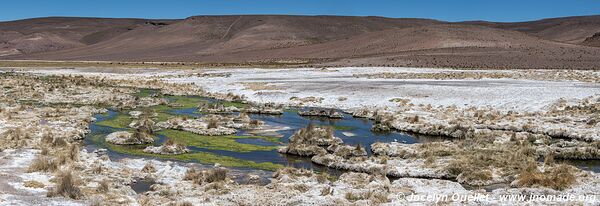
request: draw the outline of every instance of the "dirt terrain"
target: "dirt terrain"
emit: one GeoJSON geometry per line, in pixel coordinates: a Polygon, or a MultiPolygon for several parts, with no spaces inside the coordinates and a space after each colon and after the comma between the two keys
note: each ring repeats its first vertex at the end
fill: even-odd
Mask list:
{"type": "Polygon", "coordinates": [[[0,59],[13,60],[79,60],[154,62],[194,62],[198,63],[251,64],[279,63],[304,66],[395,66],[508,69],[596,69],[600,66],[598,37],[600,16],[567,17],[526,22],[502,23],[476,21],[470,22],[447,22],[425,19],[403,19],[375,17],[250,15],[246,16],[197,16],[177,20],[75,18],[52,17],[5,22],[0,22],[0,59]]]}

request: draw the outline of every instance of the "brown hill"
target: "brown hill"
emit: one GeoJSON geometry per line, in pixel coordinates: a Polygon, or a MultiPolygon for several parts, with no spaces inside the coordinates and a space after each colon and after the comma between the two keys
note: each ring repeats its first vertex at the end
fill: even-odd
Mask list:
{"type": "Polygon", "coordinates": [[[418,19],[393,19],[377,17],[348,17],[326,16],[201,16],[192,17],[158,28],[137,28],[107,41],[88,46],[51,53],[36,55],[26,55],[33,58],[67,59],[120,60],[130,59],[135,60],[166,60],[184,56],[197,57],[218,55],[254,51],[294,47],[321,43],[334,40],[348,38],[360,34],[392,28],[403,28],[422,25],[437,24],[438,21],[418,19]]]}
{"type": "MultiPolygon", "coordinates": [[[[106,40],[123,33],[146,26],[153,21],[138,19],[117,19],[95,18],[79,18],[57,17],[51,17],[49,18],[42,18],[30,19],[7,22],[0,22],[0,56],[2,52],[11,51],[16,54],[26,54],[53,51],[86,46],[106,40]]],[[[162,20],[156,20],[159,22],[169,22],[162,20]]]]}
{"type": "Polygon", "coordinates": [[[574,44],[581,44],[586,38],[591,36],[595,33],[600,32],[600,15],[596,15],[594,16],[583,16],[569,17],[544,19],[536,21],[505,23],[485,22],[481,21],[475,22],[462,22],[468,24],[476,24],[485,26],[518,31],[549,40],[574,44]]]}
{"type": "Polygon", "coordinates": [[[425,19],[398,19],[377,17],[305,16],[249,15],[245,16],[197,16],[179,20],[169,20],[61,18],[35,19],[0,23],[0,58],[9,59],[144,61],[190,61],[206,63],[298,62],[304,61],[314,65],[363,66],[373,65],[386,66],[466,67],[487,68],[562,68],[595,69],[600,67],[600,48],[594,48],[595,43],[586,43],[581,47],[584,41],[595,41],[592,36],[600,19],[596,16],[563,18],[517,23],[471,22],[451,23],[425,19]]]}
{"type": "Polygon", "coordinates": [[[582,45],[597,47],[600,47],[600,32],[599,32],[585,39],[582,43],[582,45]]]}

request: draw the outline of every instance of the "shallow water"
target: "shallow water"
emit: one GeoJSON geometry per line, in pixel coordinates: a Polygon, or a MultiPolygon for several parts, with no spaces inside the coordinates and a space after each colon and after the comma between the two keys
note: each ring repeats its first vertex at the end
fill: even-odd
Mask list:
{"type": "Polygon", "coordinates": [[[600,173],[600,160],[557,160],[558,162],[573,165],[583,170],[587,170],[592,171],[596,173],[600,173]]]}
{"type": "MultiPolygon", "coordinates": [[[[260,120],[265,122],[265,127],[271,128],[275,127],[286,128],[275,132],[263,133],[259,131],[245,130],[241,130],[235,135],[250,135],[258,133],[262,136],[267,136],[278,137],[277,142],[273,142],[257,138],[249,138],[235,139],[236,143],[264,146],[275,146],[287,144],[289,137],[298,130],[305,127],[310,124],[331,126],[335,128],[335,136],[341,138],[345,144],[352,145],[362,145],[371,155],[370,145],[376,142],[392,142],[415,143],[420,142],[439,141],[443,139],[439,137],[424,137],[400,133],[401,132],[375,133],[370,130],[373,124],[371,120],[360,118],[354,118],[346,113],[343,119],[332,119],[326,118],[301,116],[297,114],[297,110],[307,108],[294,108],[286,111],[281,115],[272,115],[250,114],[250,118],[260,120]]],[[[224,150],[219,150],[190,146],[188,148],[194,152],[203,152],[228,157],[260,163],[268,162],[284,166],[290,166],[328,172],[335,174],[340,172],[311,162],[310,158],[287,155],[278,153],[277,150],[240,152],[224,150]]],[[[91,124],[90,128],[91,130],[90,136],[94,136],[97,138],[86,138],[85,142],[90,150],[98,148],[107,148],[109,156],[118,159],[137,155],[126,154],[115,151],[108,148],[108,144],[104,142],[104,137],[113,132],[126,129],[116,128],[98,125],[101,122],[112,118],[120,113],[111,109],[107,114],[102,114],[96,115],[97,121],[91,124]]],[[[174,108],[165,112],[174,115],[186,115],[192,117],[199,117],[203,115],[196,113],[197,109],[193,107],[186,108],[174,108]]],[[[572,161],[568,163],[578,166],[583,169],[599,172],[599,161],[572,161]]],[[[154,145],[160,145],[168,138],[161,135],[157,135],[157,139],[154,145]]],[[[192,98],[202,101],[214,102],[218,100],[196,97],[192,98]]],[[[219,138],[218,135],[213,138],[219,138]]]]}
{"type": "Polygon", "coordinates": [[[130,187],[138,194],[144,193],[145,192],[150,191],[150,187],[156,183],[152,180],[148,179],[136,179],[136,181],[131,184],[130,187]]]}
{"type": "MultiPolygon", "coordinates": [[[[296,109],[307,109],[305,108],[294,108],[294,110],[287,110],[281,115],[270,115],[250,114],[250,118],[260,120],[265,122],[265,127],[272,128],[285,128],[282,130],[271,131],[265,134],[261,131],[249,130],[241,130],[235,135],[246,135],[259,134],[262,136],[268,136],[277,137],[278,142],[273,142],[257,138],[249,138],[235,139],[236,143],[263,146],[277,146],[286,144],[290,136],[300,129],[305,127],[310,124],[336,127],[335,135],[343,140],[345,144],[354,145],[360,144],[370,153],[370,144],[377,142],[390,142],[395,141],[408,143],[412,143],[424,141],[433,141],[433,139],[423,138],[419,138],[409,135],[396,132],[384,133],[374,133],[370,131],[373,123],[369,120],[361,118],[354,118],[347,114],[343,119],[334,119],[314,117],[307,117],[298,115],[296,109]],[[344,133],[353,135],[344,135],[344,133]]],[[[285,166],[291,166],[317,170],[321,171],[326,168],[312,163],[309,158],[301,157],[294,157],[276,152],[276,150],[266,151],[259,151],[241,152],[222,150],[217,150],[199,147],[188,146],[188,148],[194,152],[205,152],[217,155],[252,161],[258,163],[265,162],[269,162],[285,166]]],[[[90,125],[91,132],[89,136],[95,136],[95,138],[86,138],[85,142],[90,150],[98,148],[107,148],[110,156],[117,159],[132,156],[131,154],[124,154],[110,149],[108,144],[104,141],[104,137],[109,134],[116,131],[127,130],[124,128],[117,128],[99,125],[100,122],[111,119],[120,114],[126,114],[127,112],[119,112],[114,110],[110,110],[105,114],[99,114],[94,117],[98,120],[90,125]]],[[[202,116],[195,107],[189,107],[185,108],[172,108],[165,112],[172,115],[184,115],[197,118],[202,116]]],[[[194,100],[212,102],[218,101],[213,99],[197,97],[191,97],[185,101],[194,100]]],[[[167,137],[161,135],[157,135],[157,139],[154,145],[159,145],[163,143],[167,137]]],[[[170,102],[174,98],[167,97],[170,102]]],[[[144,91],[148,94],[152,91],[144,91]]]]}

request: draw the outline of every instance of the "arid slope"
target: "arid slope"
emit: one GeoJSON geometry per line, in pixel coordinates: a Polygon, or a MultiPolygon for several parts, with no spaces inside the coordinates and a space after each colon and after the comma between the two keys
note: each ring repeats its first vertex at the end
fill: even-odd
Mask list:
{"type": "Polygon", "coordinates": [[[106,19],[86,18],[43,18],[0,23],[0,59],[71,60],[142,61],[171,61],[211,63],[263,63],[286,62],[316,65],[355,66],[401,66],[491,68],[544,68],[595,69],[600,68],[600,48],[596,48],[595,34],[600,22],[599,16],[561,18],[519,23],[465,22],[453,23],[424,19],[400,19],[376,17],[249,15],[245,16],[197,16],[179,20],[106,19]]]}

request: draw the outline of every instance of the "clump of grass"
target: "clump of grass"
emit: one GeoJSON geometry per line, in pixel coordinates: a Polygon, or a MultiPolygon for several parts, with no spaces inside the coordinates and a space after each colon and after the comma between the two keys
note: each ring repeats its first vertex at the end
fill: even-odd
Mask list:
{"type": "Polygon", "coordinates": [[[73,199],[81,199],[83,196],[80,189],[75,185],[75,181],[74,179],[71,171],[64,171],[59,174],[58,178],[58,182],[56,186],[50,190],[48,191],[47,195],[48,197],[52,197],[61,196],[73,199]]]}
{"type": "Polygon", "coordinates": [[[284,167],[276,171],[273,175],[274,178],[280,178],[284,176],[285,175],[287,175],[291,177],[299,177],[303,176],[305,177],[309,177],[313,175],[313,172],[309,170],[301,168],[288,167],[284,167]]]}
{"type": "Polygon", "coordinates": [[[68,151],[68,156],[69,160],[73,161],[77,161],[79,159],[80,149],[78,145],[74,143],[75,144],[71,144],[68,151]]]}
{"type": "Polygon", "coordinates": [[[192,168],[188,169],[184,177],[184,180],[188,180],[200,185],[202,185],[206,183],[210,183],[223,181],[226,179],[227,175],[227,170],[223,168],[213,168],[208,170],[202,171],[197,171],[196,169],[192,167],[192,168]]]}
{"type": "Polygon", "coordinates": [[[420,119],[418,115],[416,115],[414,116],[409,118],[406,120],[410,123],[414,123],[412,124],[417,123],[418,123],[420,119]]]}
{"type": "Polygon", "coordinates": [[[100,182],[99,185],[96,190],[101,193],[105,193],[109,191],[110,187],[110,182],[108,180],[104,180],[100,182]]]}
{"type": "Polygon", "coordinates": [[[321,196],[325,196],[329,195],[333,193],[333,189],[329,186],[325,186],[327,187],[322,188],[320,194],[321,196]]]}
{"type": "Polygon", "coordinates": [[[317,181],[320,183],[324,183],[330,179],[331,177],[327,172],[323,172],[317,175],[317,181]]]}
{"type": "Polygon", "coordinates": [[[210,183],[214,182],[223,181],[226,179],[227,173],[228,172],[226,169],[222,168],[216,168],[205,171],[204,177],[204,181],[210,183]]]}
{"type": "Polygon", "coordinates": [[[148,143],[153,141],[153,137],[144,129],[138,128],[132,135],[132,141],[137,142],[148,143]]]}
{"type": "Polygon", "coordinates": [[[353,202],[360,200],[364,200],[369,198],[363,193],[357,192],[348,192],[345,194],[345,198],[350,201],[353,202]]]}
{"type": "Polygon", "coordinates": [[[98,163],[92,167],[92,173],[94,174],[98,174],[102,173],[103,169],[104,170],[101,164],[98,163]]]}
{"type": "Polygon", "coordinates": [[[436,157],[432,155],[428,156],[425,160],[425,162],[424,162],[426,166],[433,166],[434,162],[435,164],[436,158],[436,157]]]}
{"type": "MultiPolygon", "coordinates": [[[[144,167],[143,167],[141,171],[145,173],[152,173],[156,172],[156,170],[154,166],[149,162],[147,162],[144,167]]],[[[168,141],[171,139],[167,140],[168,141]]]]}
{"type": "Polygon", "coordinates": [[[461,178],[467,181],[468,182],[484,182],[489,181],[493,179],[491,171],[486,169],[480,170],[482,169],[476,169],[472,170],[470,169],[464,172],[463,171],[461,178]]]}
{"type": "Polygon", "coordinates": [[[44,188],[45,185],[42,183],[37,181],[31,180],[29,181],[25,181],[24,184],[25,187],[34,188],[44,188]]]}
{"type": "Polygon", "coordinates": [[[219,120],[215,118],[211,118],[207,120],[207,128],[209,129],[214,128],[218,128],[219,124],[219,120]]]}
{"type": "Polygon", "coordinates": [[[551,168],[546,171],[542,172],[537,169],[537,166],[532,164],[531,166],[521,172],[518,176],[516,181],[516,185],[520,187],[533,187],[538,186],[550,188],[558,190],[563,190],[568,188],[577,181],[573,169],[571,166],[564,164],[560,164],[551,168]]]}
{"type": "Polygon", "coordinates": [[[48,147],[42,146],[41,150],[40,155],[45,155],[43,156],[49,155],[49,151],[48,147]]]}
{"type": "Polygon", "coordinates": [[[27,172],[36,172],[40,171],[47,172],[51,172],[55,171],[58,167],[57,163],[54,159],[47,156],[42,155],[38,155],[32,162],[27,170],[27,172]]]}
{"type": "Polygon", "coordinates": [[[388,202],[388,193],[384,191],[376,191],[371,190],[367,191],[348,192],[345,194],[345,198],[350,201],[353,202],[361,200],[370,200],[372,204],[377,205],[379,204],[388,202]]]}
{"type": "Polygon", "coordinates": [[[552,154],[548,154],[550,155],[546,155],[544,158],[544,165],[545,165],[549,166],[554,165],[555,161],[555,157],[554,156],[556,155],[552,154]]]}
{"type": "Polygon", "coordinates": [[[175,205],[177,206],[193,206],[193,204],[192,203],[188,201],[183,201],[185,202],[180,202],[175,205]]]}
{"type": "Polygon", "coordinates": [[[298,191],[302,193],[304,193],[308,191],[309,190],[309,186],[305,184],[294,184],[292,187],[293,189],[298,191]]]}
{"type": "Polygon", "coordinates": [[[253,127],[257,127],[262,125],[263,123],[261,121],[253,119],[253,121],[252,119],[249,123],[249,126],[253,127]]]}
{"type": "Polygon", "coordinates": [[[188,180],[192,181],[197,184],[202,184],[202,175],[201,171],[197,171],[196,168],[192,167],[187,170],[185,176],[184,175],[184,180],[188,180]]]}
{"type": "Polygon", "coordinates": [[[332,143],[327,141],[334,139],[334,131],[333,127],[329,126],[325,126],[317,127],[311,123],[305,128],[300,129],[299,131],[293,134],[290,138],[290,143],[294,143],[311,145],[315,145],[326,146],[332,143]]]}
{"type": "Polygon", "coordinates": [[[486,173],[481,172],[485,170],[499,169],[500,173],[506,176],[512,176],[517,174],[531,164],[535,162],[535,150],[534,152],[528,143],[498,147],[491,143],[478,143],[477,140],[469,139],[459,144],[460,150],[455,151],[450,156],[453,158],[445,168],[448,173],[455,176],[461,175],[463,177],[474,177],[474,180],[488,180],[486,173]]]}

